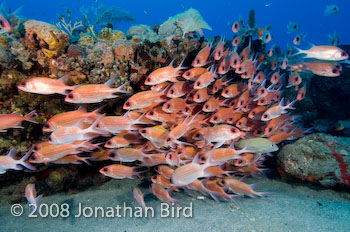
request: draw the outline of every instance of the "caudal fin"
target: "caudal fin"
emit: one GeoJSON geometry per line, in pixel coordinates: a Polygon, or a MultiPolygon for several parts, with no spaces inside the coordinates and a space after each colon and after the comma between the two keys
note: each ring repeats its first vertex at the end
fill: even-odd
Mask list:
{"type": "Polygon", "coordinates": [[[35,113],[36,115],[36,111],[35,110],[31,112],[24,116],[23,119],[25,121],[27,121],[38,124],[38,122],[31,118],[35,113]]]}
{"type": "Polygon", "coordinates": [[[32,153],[32,149],[31,149],[20,159],[18,164],[19,164],[31,170],[36,170],[34,166],[33,166],[29,163],[27,161],[29,157],[32,153]]]}

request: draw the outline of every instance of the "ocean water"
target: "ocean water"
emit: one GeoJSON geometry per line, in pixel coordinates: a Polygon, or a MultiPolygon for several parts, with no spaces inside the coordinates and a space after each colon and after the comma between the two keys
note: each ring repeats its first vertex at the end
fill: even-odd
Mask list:
{"type": "MultiPolygon", "coordinates": [[[[350,2],[345,0],[298,0],[292,1],[274,0],[218,1],[180,0],[158,1],[78,0],[34,1],[3,1],[2,9],[18,10],[17,14],[20,24],[0,34],[0,61],[1,65],[0,88],[0,110],[6,117],[17,110],[22,116],[36,110],[32,117],[37,123],[23,122],[23,128],[17,128],[18,124],[6,127],[7,117],[0,121],[0,130],[12,128],[0,134],[0,148],[4,156],[15,146],[18,160],[30,149],[30,155],[22,164],[9,168],[8,164],[0,157],[0,199],[0,231],[230,231],[318,231],[350,231],[350,139],[350,104],[347,100],[350,95],[350,70],[348,57],[337,60],[318,50],[310,60],[296,54],[287,56],[286,49],[291,46],[307,49],[315,45],[331,45],[329,35],[335,33],[339,36],[340,44],[327,48],[350,54],[350,39],[348,14],[350,2]],[[227,38],[226,52],[233,38],[232,24],[242,16],[247,24],[250,9],[255,10],[255,27],[269,28],[273,38],[264,48],[260,39],[253,35],[253,52],[239,61],[253,62],[254,75],[246,77],[248,71],[240,73],[237,67],[228,66],[226,74],[216,74],[207,85],[208,99],[195,103],[190,95],[197,82],[190,80],[185,82],[191,90],[176,99],[185,99],[180,111],[168,113],[164,107],[166,90],[160,98],[142,97],[141,102],[153,99],[147,106],[129,110],[126,104],[135,94],[149,90],[148,77],[153,71],[166,66],[174,59],[175,67],[184,59],[180,72],[189,70],[196,56],[207,41],[213,41],[212,54],[202,66],[210,72],[220,72],[219,67],[225,60],[224,56],[215,60],[213,51],[220,37],[227,38]],[[59,17],[70,12],[73,21],[83,20],[82,8],[117,8],[135,20],[112,21],[108,27],[126,33],[130,27],[142,24],[153,27],[190,8],[196,9],[213,30],[203,30],[203,39],[191,35],[162,39],[152,42],[131,38],[109,41],[98,34],[105,26],[95,26],[96,36],[85,28],[70,36],[71,42],[63,45],[56,40],[43,40],[40,36],[50,38],[51,32],[42,31],[28,37],[22,27],[30,20],[42,21],[54,25],[59,22],[59,17]],[[96,113],[78,118],[70,127],[96,129],[77,138],[80,132],[72,133],[73,140],[44,130],[54,115],[78,109],[96,113]],[[72,92],[90,84],[103,84],[108,80],[116,87],[125,83],[129,92],[118,89],[118,97],[103,95],[101,100],[96,98],[103,90],[96,91],[92,99],[74,99],[72,92]],[[218,167],[226,173],[212,174],[204,171],[193,178],[203,185],[201,191],[190,191],[190,183],[182,184],[187,178],[173,174],[166,175],[160,171],[161,165],[179,172],[191,162],[195,167],[186,173],[195,173],[206,165],[218,167]],[[108,148],[108,141],[113,136],[138,136],[135,143],[130,143],[123,154],[108,148]],[[55,159],[55,145],[72,144],[77,140],[86,140],[85,147],[73,150],[80,155],[75,157],[66,155],[55,159]],[[261,112],[259,119],[250,118],[249,113],[258,106],[259,92],[262,87],[275,97],[261,112]],[[105,116],[117,115],[132,121],[132,127],[125,129],[110,129],[107,122],[101,123],[105,116]],[[213,163],[214,152],[221,146],[227,149],[247,149],[222,163],[213,163]],[[170,122],[147,121],[144,117],[155,110],[154,101],[160,101],[162,112],[171,115],[170,122]],[[291,102],[291,107],[274,117],[283,120],[271,125],[263,117],[267,110],[278,105],[285,106],[291,102]],[[55,80],[62,76],[68,87],[48,84],[24,86],[37,77],[55,80]],[[230,116],[220,124],[210,121],[215,113],[224,108],[233,108],[230,116]],[[177,125],[189,122],[183,134],[167,144],[166,137],[177,125]],[[140,188],[150,214],[144,212],[133,195],[135,188],[140,188]],[[227,126],[229,132],[217,131],[199,134],[203,138],[197,139],[196,134],[205,127],[216,128],[217,124],[227,126]],[[237,96],[225,97],[222,93],[230,84],[238,84],[237,96]],[[293,45],[293,38],[300,33],[306,34],[305,41],[299,46],[293,45]],[[33,146],[39,150],[49,146],[47,160],[34,160],[41,156],[33,146]],[[326,6],[336,4],[340,11],[325,17],[326,6]],[[213,111],[205,111],[205,104],[210,96],[216,100],[213,111]],[[266,81],[251,83],[260,70],[267,76],[266,81]],[[282,54],[275,53],[269,58],[267,51],[274,45],[282,48],[282,54]],[[294,21],[300,26],[296,32],[288,33],[287,24],[294,21]],[[141,131],[146,128],[160,134],[150,138],[141,131]],[[122,171],[107,169],[116,164],[126,165],[122,171]],[[129,158],[134,151],[143,152],[142,158],[129,158]],[[212,89],[221,77],[222,84],[216,94],[212,89]],[[237,189],[228,184],[233,177],[238,181],[237,189]],[[275,72],[282,75],[274,84],[272,77],[275,72]],[[111,154],[124,156],[124,160],[116,160],[111,154]],[[245,127],[237,123],[242,118],[246,119],[245,127]],[[85,43],[78,39],[89,37],[92,41],[85,43]],[[236,122],[229,123],[233,116],[240,115],[236,122]],[[37,192],[29,191],[30,184],[34,184],[37,192]],[[300,81],[291,79],[292,75],[298,75],[300,81]],[[277,130],[266,133],[269,126],[277,130]],[[157,173],[162,182],[153,179],[157,173]],[[285,58],[288,62],[287,67],[282,67],[285,58]],[[34,211],[26,202],[34,203],[34,211]],[[322,66],[312,67],[313,62],[322,66]],[[34,200],[42,193],[42,199],[34,200]],[[195,124],[198,117],[201,123],[195,124]]],[[[241,57],[248,40],[238,48],[241,57]]],[[[167,83],[174,83],[174,79],[166,79],[167,83]]],[[[86,94],[96,90],[91,87],[86,94]]],[[[114,123],[121,125],[118,117],[114,123]]]]}
{"type": "Polygon", "coordinates": [[[193,0],[189,1],[184,1],[172,0],[164,2],[155,0],[147,1],[135,1],[131,3],[127,1],[116,1],[112,0],[98,1],[54,1],[49,4],[45,1],[34,1],[29,3],[24,0],[6,2],[8,6],[13,9],[23,6],[22,14],[26,17],[51,22],[57,22],[57,15],[64,13],[67,8],[71,10],[73,17],[82,17],[79,10],[82,6],[89,7],[96,7],[101,4],[107,6],[117,7],[130,13],[136,20],[132,23],[122,23],[115,25],[115,29],[119,29],[125,31],[133,24],[157,25],[165,21],[170,17],[182,12],[191,7],[197,9],[212,28],[212,31],[205,31],[205,35],[211,37],[216,35],[230,37],[232,24],[240,16],[247,18],[249,10],[254,9],[256,12],[256,22],[258,26],[262,26],[271,25],[273,34],[275,38],[274,42],[280,46],[287,44],[291,44],[295,34],[288,34],[286,27],[290,21],[294,21],[298,23],[300,27],[299,32],[307,33],[307,40],[314,44],[328,44],[328,34],[335,32],[339,35],[342,44],[349,44],[350,36],[346,29],[350,27],[350,23],[347,19],[347,12],[350,7],[350,3],[347,1],[337,0],[333,1],[323,0],[314,0],[304,1],[300,0],[292,1],[281,1],[277,0],[263,1],[258,0],[236,1],[223,1],[217,2],[193,0]],[[340,11],[339,13],[325,18],[324,13],[326,5],[338,4],[340,11]]]}

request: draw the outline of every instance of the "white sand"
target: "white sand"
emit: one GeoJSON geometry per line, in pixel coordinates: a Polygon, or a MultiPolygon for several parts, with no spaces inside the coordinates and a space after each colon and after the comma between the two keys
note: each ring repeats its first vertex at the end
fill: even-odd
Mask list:
{"type": "MultiPolygon", "coordinates": [[[[274,192],[276,195],[261,199],[237,198],[237,203],[231,202],[222,202],[218,203],[210,199],[197,200],[198,193],[174,193],[173,197],[183,202],[182,206],[188,206],[193,201],[193,218],[161,218],[159,210],[161,202],[150,195],[146,196],[146,204],[157,210],[155,218],[100,218],[76,218],[72,215],[78,214],[78,203],[89,207],[100,206],[105,207],[118,205],[123,206],[124,201],[128,206],[135,207],[139,205],[133,200],[132,191],[133,187],[140,182],[129,180],[113,180],[99,187],[94,187],[74,195],[60,194],[44,197],[40,203],[56,204],[69,203],[71,216],[67,218],[28,218],[29,208],[25,206],[24,216],[18,217],[10,216],[10,205],[0,205],[0,231],[24,231],[28,232],[53,231],[99,231],[127,231],[238,231],[339,231],[350,231],[350,193],[338,192],[300,185],[292,185],[276,180],[271,180],[263,177],[246,180],[250,182],[259,184],[258,191],[274,192]]],[[[141,188],[145,192],[149,193],[149,190],[141,188]]]]}

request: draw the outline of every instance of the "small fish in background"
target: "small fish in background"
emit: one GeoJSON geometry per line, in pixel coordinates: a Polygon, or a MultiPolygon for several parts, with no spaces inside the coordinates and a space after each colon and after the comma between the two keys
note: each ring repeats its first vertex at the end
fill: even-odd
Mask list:
{"type": "Polygon", "coordinates": [[[300,45],[301,43],[301,42],[305,41],[305,36],[306,38],[307,34],[301,33],[297,35],[296,35],[293,40],[293,44],[296,45],[300,45]]]}
{"type": "Polygon", "coordinates": [[[314,46],[307,50],[303,50],[298,48],[295,48],[299,51],[294,55],[302,54],[306,54],[307,55],[303,58],[312,58],[325,61],[338,61],[347,60],[350,56],[344,51],[340,48],[335,46],[320,45],[318,46],[314,46]]]}
{"type": "Polygon", "coordinates": [[[235,33],[239,32],[240,28],[241,28],[241,24],[239,20],[237,22],[236,20],[232,26],[232,31],[235,33]]]}
{"type": "Polygon", "coordinates": [[[10,32],[12,30],[12,26],[11,26],[9,21],[1,14],[0,15],[0,35],[1,33],[10,32]]]}
{"type": "Polygon", "coordinates": [[[328,16],[336,14],[340,13],[339,12],[339,7],[337,5],[333,4],[334,5],[327,5],[324,12],[324,16],[328,16]]]}
{"type": "Polygon", "coordinates": [[[287,26],[287,32],[289,33],[293,33],[297,31],[298,31],[299,27],[299,26],[296,22],[292,21],[290,21],[287,26]]]}
{"type": "Polygon", "coordinates": [[[25,189],[25,196],[29,205],[34,209],[37,208],[38,203],[42,197],[44,195],[42,194],[38,196],[37,197],[36,187],[35,189],[35,184],[28,184],[25,189]]]}
{"type": "Polygon", "coordinates": [[[31,154],[33,152],[30,150],[19,160],[15,160],[15,156],[16,152],[15,148],[12,148],[6,156],[0,156],[0,174],[4,174],[9,169],[18,170],[22,170],[22,167],[18,165],[21,165],[31,170],[35,170],[35,167],[28,163],[27,160],[31,154]]]}
{"type": "Polygon", "coordinates": [[[135,187],[133,191],[133,195],[135,199],[142,208],[145,209],[146,207],[144,200],[144,195],[140,189],[136,187],[135,187]]]}
{"type": "Polygon", "coordinates": [[[329,40],[331,45],[334,46],[338,46],[338,45],[340,42],[339,35],[335,32],[332,33],[334,34],[329,34],[328,37],[329,40]]]}
{"type": "Polygon", "coordinates": [[[266,30],[263,35],[262,38],[262,43],[265,44],[269,43],[273,38],[270,32],[271,31],[266,30]]]}

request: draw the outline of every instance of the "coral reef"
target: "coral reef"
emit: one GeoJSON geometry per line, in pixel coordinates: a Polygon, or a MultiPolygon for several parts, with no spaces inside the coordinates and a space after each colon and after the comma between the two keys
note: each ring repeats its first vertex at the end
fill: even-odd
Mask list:
{"type": "Polygon", "coordinates": [[[130,27],[126,33],[126,36],[134,42],[142,42],[145,40],[147,40],[153,43],[157,42],[159,39],[157,34],[152,30],[150,26],[146,25],[136,25],[131,27],[130,27]]]}
{"type": "Polygon", "coordinates": [[[206,23],[200,14],[196,9],[190,8],[184,12],[176,15],[176,16],[170,18],[162,24],[160,25],[158,33],[161,39],[171,40],[174,37],[179,36],[184,37],[187,33],[192,32],[198,32],[202,37],[203,33],[202,29],[212,30],[210,26],[206,23]]]}
{"type": "Polygon", "coordinates": [[[34,20],[29,20],[24,23],[25,33],[26,31],[25,37],[26,45],[29,49],[34,50],[40,48],[39,52],[42,51],[45,56],[50,58],[55,57],[61,53],[68,46],[69,42],[69,36],[64,32],[60,30],[55,26],[48,23],[34,20]]]}
{"type": "Polygon", "coordinates": [[[277,159],[280,174],[285,177],[295,180],[299,180],[319,184],[326,187],[331,187],[340,186],[348,188],[350,187],[350,174],[348,167],[350,167],[350,138],[344,137],[336,137],[321,133],[306,136],[291,144],[285,145],[278,154],[277,159]]]}

